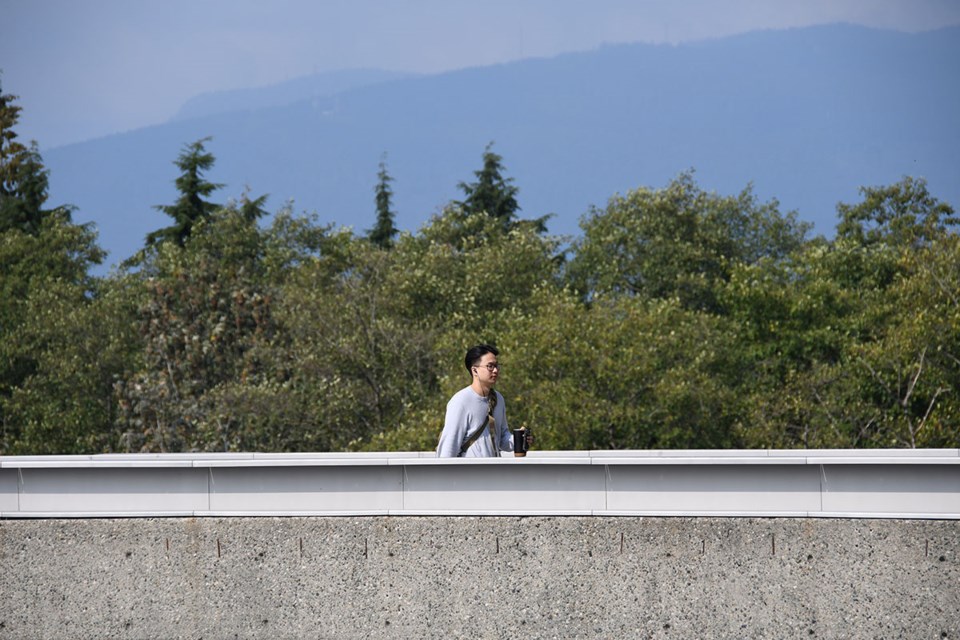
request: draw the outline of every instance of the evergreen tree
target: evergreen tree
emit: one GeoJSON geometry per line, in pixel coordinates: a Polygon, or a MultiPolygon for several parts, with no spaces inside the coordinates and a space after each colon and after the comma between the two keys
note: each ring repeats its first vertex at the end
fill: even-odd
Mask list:
{"type": "Polygon", "coordinates": [[[500,221],[504,229],[509,229],[512,225],[516,214],[520,209],[516,197],[518,190],[512,179],[503,177],[502,157],[492,151],[493,142],[486,146],[483,156],[483,169],[474,172],[477,182],[469,183],[461,182],[458,186],[465,194],[465,199],[458,203],[467,214],[484,213],[500,221]]]}
{"type": "MultiPolygon", "coordinates": [[[[17,135],[13,128],[17,124],[21,107],[14,104],[17,96],[2,93],[0,87],[0,232],[16,229],[35,236],[39,232],[41,220],[52,211],[43,209],[48,194],[48,172],[45,168],[35,142],[28,147],[17,141],[17,135]]],[[[62,208],[64,213],[69,219],[69,208],[62,208]]]]}
{"type": "Polygon", "coordinates": [[[90,389],[71,374],[97,360],[80,356],[77,349],[66,356],[64,347],[73,337],[91,335],[89,319],[71,324],[88,310],[95,296],[95,279],[89,275],[90,266],[101,263],[105,253],[96,245],[96,234],[91,225],[72,225],[70,207],[43,208],[47,198],[48,176],[35,142],[28,147],[18,142],[15,128],[21,108],[14,103],[17,97],[0,93],[0,455],[17,451],[66,452],[70,445],[62,444],[77,435],[72,426],[92,422],[89,412],[74,420],[82,412],[70,415],[68,394],[77,389],[90,389]],[[47,413],[49,420],[40,417],[39,405],[58,408],[47,413]],[[65,386],[45,385],[59,375],[65,386]],[[72,328],[79,331],[66,338],[72,328]],[[54,443],[55,438],[70,433],[54,443]]]}
{"type": "Polygon", "coordinates": [[[151,245],[160,242],[173,241],[182,247],[187,237],[191,235],[194,225],[202,220],[209,219],[210,215],[221,206],[204,200],[213,192],[224,185],[209,182],[203,178],[203,173],[209,170],[215,162],[215,157],[204,149],[204,144],[212,138],[207,137],[185,146],[175,163],[182,173],[175,181],[176,186],[181,195],[174,205],[159,205],[155,208],[173,218],[175,224],[150,233],[147,237],[147,244],[151,245]]]}
{"type": "Polygon", "coordinates": [[[267,214],[265,206],[268,195],[264,194],[254,199],[250,199],[249,193],[249,189],[246,189],[240,198],[239,207],[242,218],[248,222],[255,222],[267,214]]]}
{"type": "Polygon", "coordinates": [[[368,239],[373,243],[384,248],[390,248],[393,244],[393,240],[398,232],[394,224],[395,215],[391,208],[392,190],[389,183],[393,181],[387,170],[384,158],[379,165],[378,182],[375,188],[375,199],[377,215],[376,225],[368,231],[368,239]]]}

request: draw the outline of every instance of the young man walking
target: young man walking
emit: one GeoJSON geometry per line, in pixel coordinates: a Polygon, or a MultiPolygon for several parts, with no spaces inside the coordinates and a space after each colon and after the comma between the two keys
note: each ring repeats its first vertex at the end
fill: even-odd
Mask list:
{"type": "Polygon", "coordinates": [[[470,385],[453,395],[447,404],[445,421],[437,450],[438,457],[498,457],[501,451],[513,451],[513,436],[507,424],[503,397],[494,388],[500,373],[499,352],[494,346],[482,344],[468,349],[464,362],[472,380],[470,385]]]}

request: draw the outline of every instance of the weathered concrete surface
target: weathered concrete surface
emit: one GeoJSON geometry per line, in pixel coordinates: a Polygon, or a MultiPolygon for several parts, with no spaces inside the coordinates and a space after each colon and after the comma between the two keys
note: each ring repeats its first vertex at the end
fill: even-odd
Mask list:
{"type": "Polygon", "coordinates": [[[257,518],[37,520],[0,520],[0,638],[572,638],[960,638],[960,521],[688,518],[397,517],[331,518],[257,518]]]}

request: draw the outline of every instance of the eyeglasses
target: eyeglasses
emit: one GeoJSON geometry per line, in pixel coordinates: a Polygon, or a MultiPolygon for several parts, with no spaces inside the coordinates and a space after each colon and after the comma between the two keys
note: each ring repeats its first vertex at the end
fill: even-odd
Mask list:
{"type": "Polygon", "coordinates": [[[498,371],[500,370],[502,365],[499,363],[489,363],[485,365],[483,365],[489,372],[498,371]]]}

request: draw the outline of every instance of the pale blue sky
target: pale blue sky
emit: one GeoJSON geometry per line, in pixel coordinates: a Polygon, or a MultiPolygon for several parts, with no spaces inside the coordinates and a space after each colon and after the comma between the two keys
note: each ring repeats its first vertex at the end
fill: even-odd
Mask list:
{"type": "Polygon", "coordinates": [[[18,94],[23,111],[18,130],[22,139],[38,139],[41,149],[162,122],[170,118],[187,99],[207,91],[263,86],[316,72],[361,67],[430,72],[499,63],[521,58],[592,49],[608,42],[683,42],[756,30],[843,22],[915,32],[960,24],[960,0],[435,0],[0,0],[0,67],[3,93],[18,94]]]}

